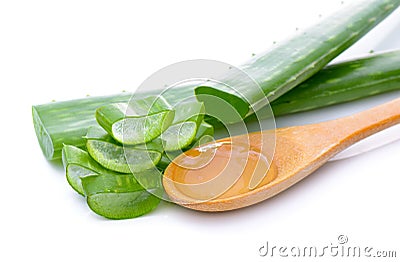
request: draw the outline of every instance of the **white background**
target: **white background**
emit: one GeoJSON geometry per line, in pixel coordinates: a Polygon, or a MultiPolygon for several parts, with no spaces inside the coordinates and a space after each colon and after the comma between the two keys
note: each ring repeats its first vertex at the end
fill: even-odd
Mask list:
{"type": "MultiPolygon", "coordinates": [[[[116,94],[122,90],[132,91],[150,74],[167,65],[184,60],[201,58],[218,60],[237,65],[285,37],[341,7],[341,0],[319,1],[306,0],[298,1],[167,1],[44,1],[15,1],[0,1],[0,47],[1,131],[0,241],[0,261],[215,261],[219,259],[234,261],[266,261],[272,259],[259,256],[258,249],[268,241],[272,245],[300,246],[313,245],[321,247],[337,243],[337,237],[341,234],[347,235],[350,246],[368,246],[384,250],[396,250],[399,258],[400,215],[398,211],[399,185],[400,140],[355,157],[329,163],[303,181],[272,199],[251,207],[236,211],[216,214],[195,212],[164,202],[152,213],[136,219],[117,221],[103,219],[90,211],[81,197],[74,193],[67,183],[61,166],[45,160],[37,143],[31,119],[31,105],[94,95],[116,94]]],[[[339,59],[366,54],[372,49],[376,51],[400,47],[400,10],[397,11],[339,59]]],[[[305,124],[347,115],[400,96],[400,91],[356,102],[276,119],[278,126],[305,124]]],[[[385,138],[394,139],[399,137],[398,132],[393,132],[385,138]]],[[[302,261],[303,259],[286,258],[282,261],[302,261]]]]}

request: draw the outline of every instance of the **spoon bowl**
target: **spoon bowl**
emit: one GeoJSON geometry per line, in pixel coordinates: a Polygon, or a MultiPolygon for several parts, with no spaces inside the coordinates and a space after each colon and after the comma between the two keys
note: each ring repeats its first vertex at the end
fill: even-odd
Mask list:
{"type": "Polygon", "coordinates": [[[331,158],[353,144],[371,135],[396,124],[400,123],[400,98],[390,102],[354,115],[325,122],[315,124],[268,130],[223,139],[187,151],[178,157],[167,167],[163,179],[164,188],[171,200],[178,204],[191,209],[213,212],[232,210],[252,205],[269,198],[285,190],[301,180],[323,165],[331,158]],[[275,148],[270,148],[270,141],[275,139],[275,148]]]}

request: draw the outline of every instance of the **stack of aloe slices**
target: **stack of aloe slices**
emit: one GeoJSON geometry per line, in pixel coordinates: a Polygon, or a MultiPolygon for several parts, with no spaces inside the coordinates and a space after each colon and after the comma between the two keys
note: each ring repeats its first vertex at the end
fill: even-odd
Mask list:
{"type": "MultiPolygon", "coordinates": [[[[138,94],[135,99],[136,103],[130,103],[131,94],[123,94],[105,97],[91,97],[77,100],[33,106],[32,110],[35,129],[42,150],[47,159],[58,159],[62,156],[69,184],[80,194],[85,196],[91,209],[102,216],[115,219],[136,217],[152,210],[161,201],[151,193],[162,194],[161,178],[163,169],[169,164],[171,157],[188,148],[198,145],[204,137],[212,139],[213,126],[204,121],[204,106],[206,115],[219,109],[218,104],[213,104],[206,99],[209,95],[219,97],[231,104],[239,113],[242,118],[251,118],[253,104],[260,98],[258,90],[251,90],[235,75],[227,75],[226,81],[230,86],[239,87],[240,93],[233,92],[224,86],[192,85],[175,90],[163,98],[158,96],[154,102],[154,92],[138,94]],[[197,100],[203,102],[180,107],[171,105],[193,95],[197,95],[197,100]]],[[[261,85],[263,95],[272,101],[271,106],[275,113],[281,115],[323,107],[393,90],[400,89],[400,51],[389,52],[321,68],[370,30],[400,5],[400,0],[363,0],[314,26],[295,37],[244,64],[242,68],[261,85]],[[312,74],[316,75],[307,80],[312,74]]]]}
{"type": "Polygon", "coordinates": [[[113,103],[99,107],[96,111],[96,119],[99,125],[89,127],[85,137],[86,143],[86,151],[72,145],[64,145],[62,152],[62,158],[66,173],[67,181],[76,192],[86,197],[89,207],[96,213],[102,216],[113,219],[120,219],[131,218],[145,214],[157,206],[163,193],[161,182],[162,173],[171,160],[171,156],[176,156],[183,150],[198,144],[206,138],[213,135],[213,127],[203,121],[205,108],[201,102],[193,101],[180,103],[172,107],[162,96],[148,96],[141,99],[134,99],[126,103],[113,103]]]}

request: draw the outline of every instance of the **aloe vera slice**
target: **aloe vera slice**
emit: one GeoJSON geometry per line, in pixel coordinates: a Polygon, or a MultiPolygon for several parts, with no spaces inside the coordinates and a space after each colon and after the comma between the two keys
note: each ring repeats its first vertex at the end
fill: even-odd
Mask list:
{"type": "Polygon", "coordinates": [[[204,104],[200,102],[192,101],[191,102],[181,103],[174,107],[175,111],[175,115],[173,123],[169,128],[162,133],[160,137],[163,142],[163,147],[165,151],[173,151],[182,149],[188,147],[192,143],[196,136],[197,131],[203,120],[205,111],[204,104]]]}
{"type": "Polygon", "coordinates": [[[82,183],[85,193],[87,196],[87,205],[97,214],[112,219],[125,219],[137,217],[147,213],[154,209],[159,204],[160,200],[156,195],[162,193],[161,176],[156,168],[140,174],[149,178],[145,187],[139,184],[132,174],[128,174],[119,176],[108,176],[86,177],[82,177],[82,183]]]}
{"type": "Polygon", "coordinates": [[[125,219],[134,218],[148,213],[154,209],[160,203],[160,199],[146,191],[141,190],[141,191],[118,193],[98,193],[87,197],[87,203],[91,210],[101,216],[111,219],[125,219]]]}
{"type": "Polygon", "coordinates": [[[173,124],[182,123],[182,122],[191,121],[195,122],[197,126],[201,126],[200,125],[204,118],[205,110],[204,103],[195,101],[189,101],[191,102],[180,103],[174,106],[175,114],[173,124]]]}
{"type": "MultiPolygon", "coordinates": [[[[197,130],[195,137],[191,144],[187,147],[184,149],[200,146],[200,145],[214,141],[214,127],[203,120],[197,130]]],[[[161,157],[160,161],[158,162],[157,167],[161,169],[162,171],[166,169],[166,168],[171,162],[175,157],[179,156],[182,152],[181,150],[177,150],[179,151],[174,151],[164,152],[161,157]]]]}
{"type": "Polygon", "coordinates": [[[85,196],[92,195],[98,193],[103,193],[112,192],[114,193],[131,192],[143,190],[145,189],[138,183],[133,174],[128,174],[112,175],[102,174],[104,175],[99,175],[95,177],[87,178],[89,177],[83,177],[81,178],[85,196]]]}
{"type": "Polygon", "coordinates": [[[195,147],[214,141],[214,127],[210,124],[204,121],[203,121],[198,128],[195,138],[192,145],[189,147],[195,147]]]}
{"type": "Polygon", "coordinates": [[[73,189],[80,194],[84,196],[83,186],[82,188],[81,179],[83,177],[92,176],[96,176],[100,174],[115,175],[119,175],[104,168],[91,158],[89,154],[85,151],[81,149],[71,145],[64,145],[62,152],[62,159],[65,171],[66,171],[66,177],[68,182],[73,189]]]}
{"type": "MultiPolygon", "coordinates": [[[[90,126],[88,129],[86,136],[84,136],[86,140],[97,140],[104,141],[116,144],[120,144],[109,135],[104,129],[99,126],[95,125],[96,126],[90,126]]],[[[163,152],[163,148],[162,141],[159,137],[147,143],[135,145],[134,148],[139,149],[156,151],[161,153],[163,152]]]]}
{"type": "Polygon", "coordinates": [[[110,134],[109,134],[102,128],[100,126],[94,125],[95,126],[90,126],[87,130],[87,132],[85,136],[83,137],[87,140],[89,140],[91,139],[104,141],[114,143],[119,143],[115,141],[110,134]]]}
{"type": "Polygon", "coordinates": [[[156,151],[138,149],[134,147],[129,147],[127,146],[123,147],[109,142],[89,139],[86,145],[88,151],[91,157],[104,167],[111,170],[124,173],[139,172],[149,169],[155,166],[159,161],[161,157],[161,153],[156,151]]]}
{"type": "Polygon", "coordinates": [[[143,144],[139,144],[134,146],[135,148],[145,150],[156,151],[162,153],[164,152],[163,143],[160,137],[157,138],[147,143],[143,144]]]}
{"type": "Polygon", "coordinates": [[[161,153],[163,152],[161,139],[156,139],[146,144],[142,144],[134,146],[126,146],[124,147],[118,144],[105,130],[98,126],[93,126],[88,129],[88,134],[84,137],[87,139],[86,146],[88,152],[92,158],[105,168],[118,172],[125,173],[140,172],[153,167],[158,163],[161,157],[161,153]]]}
{"type": "Polygon", "coordinates": [[[187,147],[191,144],[195,137],[197,129],[196,123],[192,121],[189,121],[176,124],[167,129],[161,136],[161,138],[163,141],[164,151],[173,151],[181,149],[187,147]]]}
{"type": "Polygon", "coordinates": [[[171,109],[169,104],[161,97],[150,96],[146,98],[132,101],[131,103],[118,103],[102,106],[96,110],[96,117],[97,121],[114,139],[120,143],[130,145],[145,143],[150,141],[156,138],[172,124],[174,118],[175,112],[171,109]]]}
{"type": "Polygon", "coordinates": [[[275,100],[316,73],[337,56],[353,44],[379,23],[400,5],[400,0],[365,0],[355,2],[342,9],[313,26],[276,46],[268,51],[254,57],[240,68],[259,84],[261,91],[250,80],[240,76],[240,70],[228,74],[220,80],[224,84],[208,82],[196,88],[195,93],[198,100],[205,103],[207,114],[215,116],[225,123],[230,123],[242,120],[220,111],[221,105],[227,103],[234,107],[242,119],[253,113],[253,106],[260,107],[275,100]]]}

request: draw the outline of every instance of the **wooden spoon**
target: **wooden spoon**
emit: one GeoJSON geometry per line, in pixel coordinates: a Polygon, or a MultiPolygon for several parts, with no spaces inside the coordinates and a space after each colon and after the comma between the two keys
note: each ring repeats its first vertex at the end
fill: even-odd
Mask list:
{"type": "Polygon", "coordinates": [[[349,146],[371,135],[396,124],[400,123],[400,98],[396,100],[354,115],[330,121],[314,124],[269,130],[223,139],[201,147],[189,150],[175,159],[166,169],[163,179],[163,185],[170,199],[178,204],[192,209],[204,211],[223,211],[236,209],[251,205],[272,197],[293,185],[310,174],[325,163],[332,157],[349,146]],[[273,146],[276,142],[275,151],[273,146]]]}

